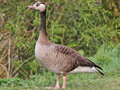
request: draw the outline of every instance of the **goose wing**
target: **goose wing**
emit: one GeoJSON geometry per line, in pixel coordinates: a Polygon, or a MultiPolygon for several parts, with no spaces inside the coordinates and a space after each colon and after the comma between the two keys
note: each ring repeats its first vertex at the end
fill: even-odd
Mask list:
{"type": "Polygon", "coordinates": [[[96,64],[86,58],[81,55],[76,51],[66,46],[62,45],[55,44],[55,48],[54,49],[57,54],[56,55],[57,60],[59,61],[59,65],[57,65],[63,68],[60,68],[60,71],[67,72],[71,71],[78,67],[78,66],[93,67],[93,66],[101,69],[102,71],[102,68],[96,64]]]}

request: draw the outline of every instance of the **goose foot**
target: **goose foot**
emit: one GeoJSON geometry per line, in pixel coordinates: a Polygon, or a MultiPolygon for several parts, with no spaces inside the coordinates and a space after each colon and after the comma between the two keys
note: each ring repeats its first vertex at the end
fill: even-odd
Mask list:
{"type": "Polygon", "coordinates": [[[46,89],[59,89],[61,87],[46,87],[46,89]]]}

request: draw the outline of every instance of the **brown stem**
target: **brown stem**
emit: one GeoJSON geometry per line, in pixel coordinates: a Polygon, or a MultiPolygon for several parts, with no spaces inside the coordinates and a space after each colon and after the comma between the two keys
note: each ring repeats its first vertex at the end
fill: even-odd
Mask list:
{"type": "Polygon", "coordinates": [[[9,42],[8,55],[8,74],[7,78],[10,78],[10,64],[11,60],[10,55],[11,49],[10,51],[11,45],[11,38],[9,38],[9,42]]]}

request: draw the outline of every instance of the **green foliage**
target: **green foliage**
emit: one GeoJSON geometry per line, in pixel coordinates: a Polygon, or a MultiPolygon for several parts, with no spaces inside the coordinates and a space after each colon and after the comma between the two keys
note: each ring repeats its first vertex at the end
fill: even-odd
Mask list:
{"type": "Polygon", "coordinates": [[[14,85],[12,86],[16,85],[20,85],[24,87],[25,87],[29,86],[21,79],[17,77],[13,78],[6,79],[8,78],[4,79],[0,79],[0,86],[5,87],[5,86],[14,85]]]}
{"type": "Polygon", "coordinates": [[[113,68],[118,68],[120,65],[120,60],[119,62],[120,57],[119,52],[120,54],[120,44],[118,44],[118,45],[114,47],[113,43],[112,45],[111,43],[108,47],[107,45],[108,44],[104,42],[102,46],[98,49],[97,54],[95,56],[96,60],[94,61],[100,65],[113,65],[113,68]]]}
{"type": "Polygon", "coordinates": [[[13,88],[17,87],[18,86],[19,86],[25,89],[30,88],[35,88],[35,82],[31,80],[30,81],[21,79],[17,77],[13,78],[0,79],[0,87],[5,87],[9,86],[13,88]]]}
{"type": "Polygon", "coordinates": [[[102,54],[104,55],[97,56],[96,58],[96,62],[97,64],[102,66],[105,65],[111,64],[112,60],[111,58],[106,55],[102,54]]]}
{"type": "MultiPolygon", "coordinates": [[[[107,42],[107,44],[111,44],[114,49],[115,45],[119,45],[120,40],[120,34],[119,25],[120,27],[119,21],[120,21],[119,17],[117,18],[112,18],[108,17],[111,16],[111,12],[107,11],[103,7],[96,4],[96,0],[70,0],[72,1],[66,0],[53,0],[51,1],[49,0],[47,7],[47,28],[48,36],[51,42],[59,44],[65,45],[76,50],[80,53],[85,56],[90,56],[95,54],[100,46],[104,43],[102,42],[107,42]]],[[[40,14],[39,11],[29,9],[26,7],[34,3],[33,2],[32,0],[18,0],[20,1],[13,0],[9,0],[9,2],[4,1],[2,0],[0,4],[0,8],[1,7],[0,11],[0,15],[5,14],[5,16],[2,16],[2,20],[0,26],[0,34],[1,47],[0,51],[2,59],[0,60],[3,61],[8,62],[8,52],[9,44],[8,39],[11,39],[10,52],[11,68],[10,73],[12,78],[16,75],[23,78],[28,78],[32,75],[38,73],[46,72],[46,70],[44,71],[43,67],[39,65],[37,61],[35,59],[34,52],[35,44],[37,40],[39,33],[40,18],[40,14]]],[[[97,63],[104,64],[100,62],[102,62],[106,63],[106,65],[109,60],[111,62],[114,61],[112,57],[112,61],[111,60],[112,53],[109,54],[111,55],[106,54],[102,54],[96,57],[97,63]]],[[[115,50],[120,48],[117,46],[118,47],[111,52],[116,53],[114,56],[117,60],[114,64],[115,65],[119,62],[118,59],[119,55],[118,54],[119,51],[115,52],[117,51],[115,50]]],[[[4,63],[3,65],[8,69],[7,65],[4,63]]],[[[41,1],[46,2],[46,0],[41,1]]],[[[1,16],[0,19],[1,21],[1,16]]]]}
{"type": "Polygon", "coordinates": [[[81,1],[75,0],[71,0],[73,1],[64,1],[60,3],[59,4],[55,3],[49,6],[47,15],[48,17],[48,23],[50,24],[47,24],[49,33],[49,36],[52,42],[57,43],[58,43],[69,46],[70,47],[79,51],[81,48],[85,51],[85,55],[89,55],[94,54],[99,47],[103,42],[104,41],[109,41],[109,43],[112,42],[114,43],[114,38],[118,39],[120,37],[116,36],[120,33],[114,31],[114,26],[115,25],[111,24],[114,20],[110,20],[109,17],[112,14],[108,11],[103,9],[102,6],[97,6],[99,5],[95,4],[95,0],[79,0],[81,1]],[[49,13],[49,8],[51,9],[49,13]],[[52,22],[49,20],[53,20],[52,22]],[[52,13],[53,12],[55,13],[52,13]]]}

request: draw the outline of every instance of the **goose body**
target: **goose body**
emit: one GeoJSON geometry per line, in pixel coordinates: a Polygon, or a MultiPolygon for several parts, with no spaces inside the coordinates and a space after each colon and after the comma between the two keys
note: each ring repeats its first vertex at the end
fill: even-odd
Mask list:
{"type": "Polygon", "coordinates": [[[99,73],[103,75],[105,75],[102,72],[97,69],[98,68],[102,70],[102,68],[96,64],[79,54],[78,52],[66,46],[52,43],[50,42],[47,36],[46,27],[46,7],[45,3],[40,2],[36,2],[34,5],[30,6],[27,7],[32,8],[39,10],[40,12],[41,17],[40,32],[39,37],[36,44],[35,49],[35,55],[39,63],[43,66],[48,70],[52,72],[57,74],[57,82],[55,88],[60,88],[59,85],[60,74],[63,74],[63,84],[62,88],[65,88],[66,86],[66,76],[67,74],[80,73],[99,73]]]}
{"type": "Polygon", "coordinates": [[[46,45],[43,45],[38,42],[36,44],[35,50],[35,54],[38,61],[38,62],[42,65],[48,70],[55,73],[60,74],[65,74],[69,73],[67,74],[78,73],[93,73],[97,72],[95,73],[100,72],[94,67],[98,66],[91,61],[87,59],[81,55],[76,51],[68,47],[62,45],[54,44],[50,42],[46,45]]]}

